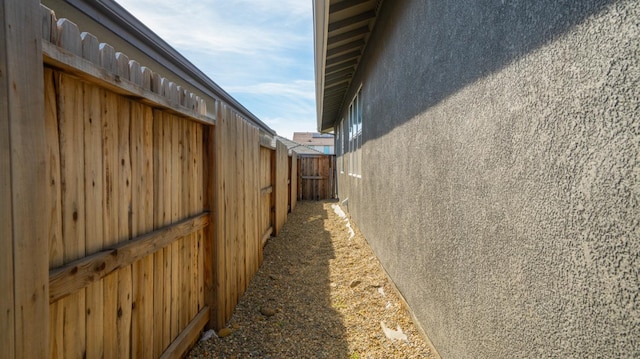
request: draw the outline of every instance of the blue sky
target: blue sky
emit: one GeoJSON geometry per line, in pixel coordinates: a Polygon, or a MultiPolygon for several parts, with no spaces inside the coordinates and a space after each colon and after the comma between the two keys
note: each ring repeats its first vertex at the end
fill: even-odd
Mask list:
{"type": "Polygon", "coordinates": [[[282,136],[291,139],[293,132],[316,131],[315,96],[313,58],[312,0],[115,0],[188,59],[265,123],[282,136]]]}

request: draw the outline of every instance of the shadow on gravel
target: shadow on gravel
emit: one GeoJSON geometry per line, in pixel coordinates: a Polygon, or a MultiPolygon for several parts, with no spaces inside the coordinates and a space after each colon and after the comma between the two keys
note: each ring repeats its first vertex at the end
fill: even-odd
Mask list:
{"type": "Polygon", "coordinates": [[[227,338],[211,338],[205,346],[201,343],[190,353],[191,357],[240,358],[252,357],[269,358],[347,358],[349,352],[347,343],[344,339],[345,330],[341,316],[331,305],[330,295],[329,262],[334,256],[330,233],[324,229],[324,221],[328,218],[322,202],[312,202],[302,201],[290,215],[279,236],[270,239],[265,248],[263,264],[240,301],[229,324],[233,331],[227,338]]]}

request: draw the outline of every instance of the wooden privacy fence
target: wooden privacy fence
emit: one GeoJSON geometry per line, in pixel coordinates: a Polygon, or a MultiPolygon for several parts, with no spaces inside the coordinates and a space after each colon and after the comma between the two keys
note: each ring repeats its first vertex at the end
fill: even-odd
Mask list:
{"type": "Polygon", "coordinates": [[[206,101],[118,52],[65,19],[57,20],[52,10],[29,3],[5,2],[4,17],[13,28],[27,27],[23,35],[10,37],[0,32],[4,53],[0,64],[1,96],[9,115],[0,122],[3,127],[0,143],[3,149],[0,184],[2,197],[0,242],[7,249],[0,273],[0,305],[6,316],[0,331],[0,357],[102,358],[136,358],[181,357],[207,324],[215,329],[224,326],[262,260],[262,249],[269,227],[277,233],[287,214],[289,161],[282,144],[264,154],[259,131],[224,103],[212,98],[215,119],[207,114],[206,101]],[[27,107],[20,104],[21,98],[33,92],[27,107]],[[17,71],[10,78],[4,77],[10,67],[17,71]],[[267,199],[263,188],[272,187],[267,199]],[[5,93],[12,86],[16,95],[5,93]],[[42,46],[32,50],[32,41],[42,46]]]}
{"type": "Polygon", "coordinates": [[[327,155],[300,155],[298,159],[298,199],[305,200],[320,200],[334,198],[336,192],[335,173],[335,156],[327,155]]]}
{"type": "Polygon", "coordinates": [[[217,316],[214,321],[216,327],[221,327],[229,320],[238,301],[248,286],[251,279],[262,262],[262,249],[270,235],[277,233],[286,220],[287,208],[287,185],[280,182],[286,181],[288,170],[288,162],[286,146],[279,142],[277,148],[263,147],[258,129],[242,119],[238,114],[225,107],[221,107],[218,111],[215,139],[217,197],[215,226],[217,235],[213,250],[216,264],[214,272],[216,289],[217,316]],[[280,214],[275,216],[271,212],[280,214]]]}

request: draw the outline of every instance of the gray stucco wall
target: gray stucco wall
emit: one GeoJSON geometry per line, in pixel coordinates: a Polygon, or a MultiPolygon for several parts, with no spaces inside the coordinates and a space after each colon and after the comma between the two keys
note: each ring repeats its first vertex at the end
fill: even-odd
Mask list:
{"type": "Polygon", "coordinates": [[[422,326],[443,358],[640,357],[640,1],[619,1],[445,1],[411,0],[385,2],[352,89],[362,84],[364,150],[361,179],[339,174],[339,197],[348,200],[348,210],[415,313],[422,326]]]}

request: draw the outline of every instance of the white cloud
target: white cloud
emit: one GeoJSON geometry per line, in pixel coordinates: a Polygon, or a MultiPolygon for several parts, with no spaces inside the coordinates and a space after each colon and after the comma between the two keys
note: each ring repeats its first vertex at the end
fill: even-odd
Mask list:
{"type": "Polygon", "coordinates": [[[181,53],[280,135],[291,138],[293,131],[315,131],[315,94],[313,64],[312,14],[311,0],[181,0],[116,0],[148,27],[181,53]]]}
{"type": "Polygon", "coordinates": [[[263,83],[259,83],[246,86],[230,86],[228,90],[236,93],[257,94],[263,95],[268,94],[276,96],[281,96],[304,99],[305,100],[315,100],[314,91],[314,82],[309,80],[296,80],[290,83],[273,83],[269,82],[263,83]]]}

